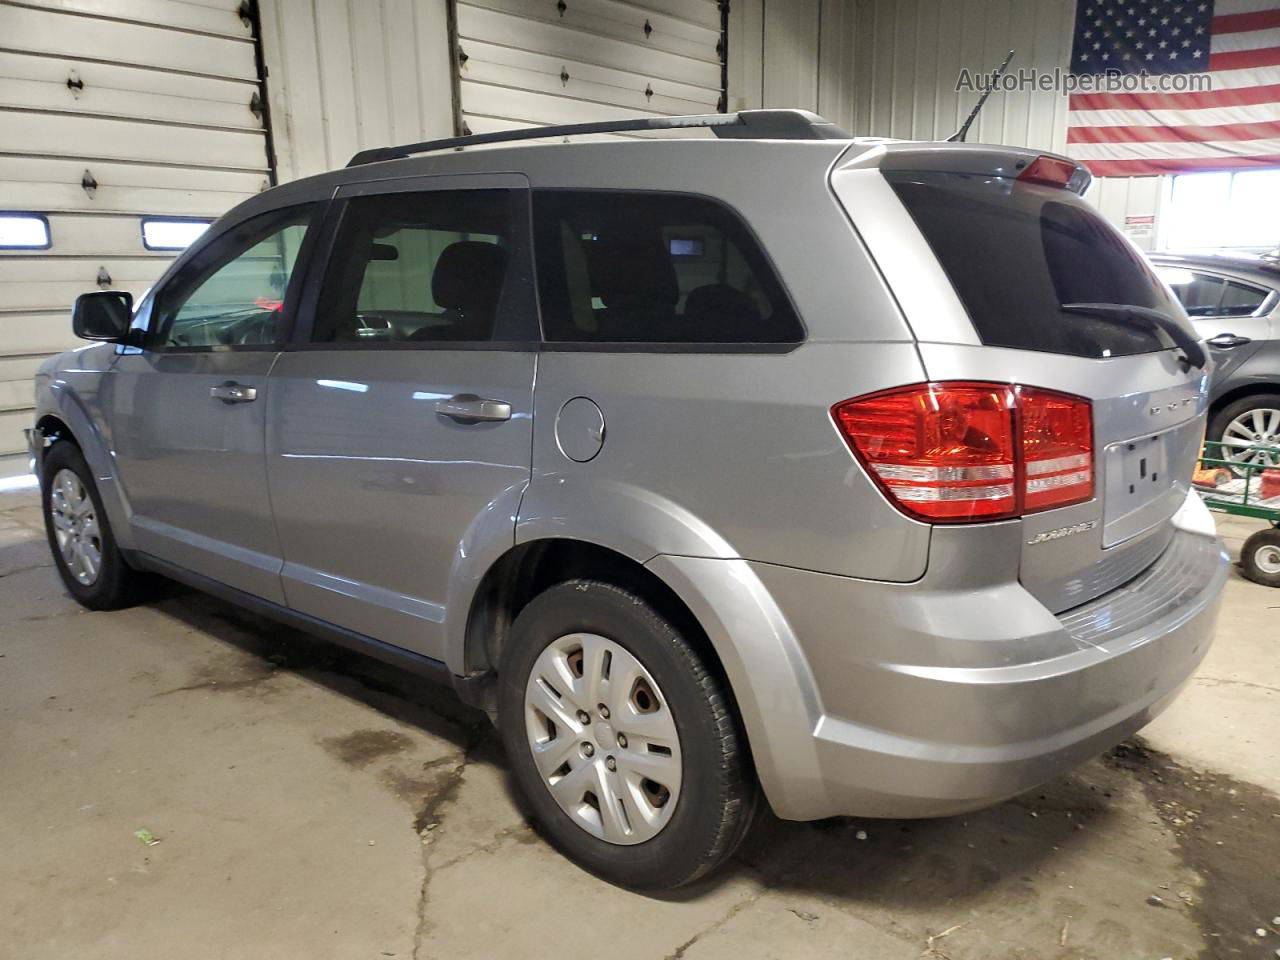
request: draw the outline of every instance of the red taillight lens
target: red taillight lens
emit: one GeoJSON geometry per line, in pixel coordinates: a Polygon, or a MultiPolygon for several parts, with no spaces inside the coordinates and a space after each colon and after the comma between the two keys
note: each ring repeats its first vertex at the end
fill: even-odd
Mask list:
{"type": "Polygon", "coordinates": [[[913,385],[836,404],[831,413],[850,447],[903,512],[933,522],[960,522],[998,519],[1090,499],[1093,487],[1091,408],[1087,400],[1047,391],[1004,384],[950,382],[913,385]]]}
{"type": "Polygon", "coordinates": [[[1025,470],[1024,510],[1028,512],[1090,500],[1093,494],[1093,450],[1091,404],[1085,399],[1027,387],[1018,387],[1021,451],[1025,470]]]}
{"type": "Polygon", "coordinates": [[[1013,389],[1007,385],[949,383],[916,385],[837,404],[832,413],[852,448],[889,494],[907,512],[926,519],[957,521],[1011,516],[1016,512],[1013,389]]]}

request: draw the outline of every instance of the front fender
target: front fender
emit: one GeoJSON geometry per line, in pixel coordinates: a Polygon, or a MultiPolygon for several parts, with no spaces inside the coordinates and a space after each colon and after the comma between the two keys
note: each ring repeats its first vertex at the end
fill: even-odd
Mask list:
{"type": "MultiPolygon", "coordinates": [[[[63,423],[82,452],[90,468],[114,536],[119,547],[127,551],[134,546],[129,519],[131,512],[126,496],[118,480],[110,444],[102,428],[101,417],[94,415],[92,402],[80,394],[72,378],[55,370],[49,373],[47,382],[37,384],[36,407],[36,422],[47,416],[52,416],[63,423]]],[[[95,378],[104,374],[94,371],[95,378]]]]}

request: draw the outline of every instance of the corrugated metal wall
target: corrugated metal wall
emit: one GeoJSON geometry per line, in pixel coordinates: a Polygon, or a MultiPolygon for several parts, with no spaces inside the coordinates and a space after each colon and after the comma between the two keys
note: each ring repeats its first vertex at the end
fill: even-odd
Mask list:
{"type": "Polygon", "coordinates": [[[447,5],[444,0],[261,0],[261,16],[272,125],[279,177],[283,181],[340,167],[359,149],[453,135],[452,79],[448,51],[447,5]]]}
{"type": "Polygon", "coordinates": [[[576,0],[559,6],[546,0],[457,0],[456,9],[460,69],[458,86],[464,127],[477,134],[537,124],[559,124],[667,115],[715,113],[721,96],[720,13],[714,0],[576,0]]]}
{"type": "Polygon", "coordinates": [[[268,186],[268,168],[251,19],[241,17],[237,0],[0,0],[0,210],[46,216],[52,245],[46,250],[12,249],[0,252],[0,478],[26,469],[22,429],[32,423],[32,376],[45,357],[77,343],[70,330],[69,309],[77,294],[106,285],[141,295],[166,268],[174,253],[144,247],[140,221],[147,216],[213,217],[268,186]]]}
{"type": "MultiPolygon", "coordinates": [[[[1010,69],[1065,70],[1070,54],[1075,0],[733,0],[730,30],[730,95],[734,107],[795,106],[813,109],[857,135],[923,139],[945,138],[957,130],[976,100],[977,93],[955,90],[962,67],[977,73],[992,71],[1011,48],[1018,52],[1010,69]]],[[[1067,98],[1056,92],[993,93],[970,134],[969,140],[1040,148],[1069,153],[1066,141],[1067,98]]],[[[1157,215],[1160,177],[1099,180],[1089,197],[1114,222],[1124,227],[1128,218],[1157,215]]],[[[1129,230],[1140,245],[1150,245],[1150,225],[1136,224],[1129,230]]]]}

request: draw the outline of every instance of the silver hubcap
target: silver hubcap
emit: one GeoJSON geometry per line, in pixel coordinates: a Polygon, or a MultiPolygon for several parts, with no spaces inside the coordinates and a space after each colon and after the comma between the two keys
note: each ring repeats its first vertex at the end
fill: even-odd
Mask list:
{"type": "Polygon", "coordinates": [[[75,580],[85,586],[92,585],[100,574],[102,547],[98,522],[91,498],[77,475],[69,469],[61,469],[53,478],[50,496],[50,512],[56,541],[65,566],[75,580]]]}
{"type": "Polygon", "coordinates": [[[1280,456],[1274,453],[1249,448],[1261,446],[1280,446],[1280,409],[1268,408],[1259,408],[1246,412],[1235,418],[1228,424],[1223,433],[1222,442],[1226,448],[1227,459],[1244,464],[1270,465],[1280,462],[1280,456]]]}
{"type": "Polygon", "coordinates": [[[1280,574],[1280,546],[1266,545],[1255,551],[1254,558],[1255,564],[1260,571],[1269,575],[1280,574]]]}
{"type": "Polygon", "coordinates": [[[553,641],[537,658],[526,687],[525,716],[527,739],[536,767],[560,808],[579,826],[597,838],[616,844],[637,844],[655,837],[668,823],[678,802],[682,776],[682,758],[679,736],[665,696],[640,661],[619,644],[596,634],[574,633],[553,641]]]}

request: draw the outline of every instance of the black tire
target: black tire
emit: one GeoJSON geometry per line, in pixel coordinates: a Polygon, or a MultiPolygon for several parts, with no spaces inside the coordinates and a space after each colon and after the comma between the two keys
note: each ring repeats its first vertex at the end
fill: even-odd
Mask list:
{"type": "Polygon", "coordinates": [[[500,731],[512,771],[545,835],[566,855],[601,878],[630,889],[673,889],[710,873],[730,857],[744,837],[753,815],[758,791],[749,768],[746,744],[724,685],[685,638],[643,598],[611,584],[576,579],[553,587],[533,599],[516,618],[501,658],[498,698],[500,731]],[[525,689],[539,655],[556,639],[578,632],[598,634],[624,648],[648,670],[664,696],[679,736],[682,757],[681,783],[676,806],[664,828],[649,840],[629,845],[613,844],[590,834],[563,812],[535,765],[525,729],[525,689]]]}
{"type": "MultiPolygon", "coordinates": [[[[1222,407],[1211,415],[1206,435],[1206,439],[1215,443],[1221,443],[1225,431],[1228,425],[1239,416],[1255,409],[1263,409],[1280,410],[1280,393],[1263,393],[1242,397],[1222,407]]],[[[1216,451],[1226,452],[1224,448],[1212,448],[1216,451]]]]}
{"type": "Polygon", "coordinates": [[[54,564],[66,588],[81,605],[93,610],[112,610],[132,605],[139,598],[142,575],[130,568],[118,548],[90,469],[80,449],[73,442],[63,440],[57,442],[44,453],[41,468],[41,500],[46,532],[54,564]],[[92,502],[99,534],[97,539],[101,561],[96,578],[89,584],[80,583],[72,573],[62,555],[57,542],[51,505],[53,479],[65,468],[76,475],[92,502]]]}
{"type": "Polygon", "coordinates": [[[1241,551],[1241,566],[1243,575],[1253,581],[1269,587],[1280,587],[1280,529],[1273,528],[1255,532],[1245,542],[1241,551]]]}

